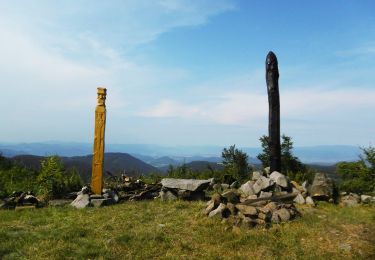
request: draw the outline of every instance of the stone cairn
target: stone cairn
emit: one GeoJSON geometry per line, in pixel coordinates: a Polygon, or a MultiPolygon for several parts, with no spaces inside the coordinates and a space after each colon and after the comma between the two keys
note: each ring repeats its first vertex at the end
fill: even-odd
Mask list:
{"type": "Polygon", "coordinates": [[[300,204],[307,204],[315,207],[313,199],[308,194],[308,190],[307,183],[301,186],[297,183],[289,180],[286,176],[276,171],[273,172],[268,176],[257,171],[252,173],[252,179],[245,183],[237,190],[232,189],[222,194],[218,193],[213,194],[211,200],[207,202],[204,213],[210,217],[215,217],[223,219],[227,219],[233,215],[235,227],[241,224],[248,227],[261,226],[266,226],[272,223],[276,223],[285,222],[293,219],[300,215],[299,211],[295,208],[295,203],[300,204]]]}

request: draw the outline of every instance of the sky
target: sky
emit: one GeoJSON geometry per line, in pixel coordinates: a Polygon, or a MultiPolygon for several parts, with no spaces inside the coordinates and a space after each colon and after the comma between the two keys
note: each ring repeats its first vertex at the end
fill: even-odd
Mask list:
{"type": "Polygon", "coordinates": [[[218,145],[259,146],[259,137],[268,133],[268,106],[265,76],[265,60],[270,49],[278,56],[280,74],[281,132],[292,137],[296,146],[331,145],[374,145],[375,139],[375,1],[342,0],[332,1],[318,0],[314,1],[208,0],[118,0],[106,1],[74,0],[58,1],[40,0],[36,1],[0,0],[0,86],[2,99],[0,103],[1,119],[0,142],[39,142],[43,141],[92,142],[94,129],[94,112],[96,101],[96,87],[107,87],[107,110],[106,143],[180,145],[218,145]]]}

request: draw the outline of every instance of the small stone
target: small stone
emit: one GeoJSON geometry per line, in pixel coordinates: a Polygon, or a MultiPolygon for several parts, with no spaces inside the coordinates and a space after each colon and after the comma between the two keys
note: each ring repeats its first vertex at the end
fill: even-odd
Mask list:
{"type": "Polygon", "coordinates": [[[265,190],[274,185],[274,181],[266,177],[262,176],[258,179],[253,186],[253,187],[255,194],[258,194],[261,190],[265,190]]]}
{"type": "Polygon", "coordinates": [[[314,207],[315,207],[315,204],[313,200],[310,196],[307,196],[305,200],[306,204],[311,206],[314,207]]]}
{"type": "Polygon", "coordinates": [[[301,204],[305,204],[305,200],[303,196],[299,193],[298,193],[296,197],[295,197],[293,201],[298,204],[303,205],[301,204]]]}
{"type": "Polygon", "coordinates": [[[236,191],[229,190],[231,191],[228,191],[222,194],[222,197],[226,198],[228,202],[236,204],[239,203],[240,199],[240,195],[235,192],[236,191]]]}
{"type": "Polygon", "coordinates": [[[221,190],[222,187],[221,184],[217,183],[213,185],[213,190],[217,191],[221,190]]]}
{"type": "Polygon", "coordinates": [[[294,188],[295,188],[301,192],[301,193],[305,191],[304,188],[295,181],[290,181],[290,182],[294,188]]]}
{"type": "Polygon", "coordinates": [[[16,211],[27,210],[34,209],[37,207],[34,205],[30,205],[26,206],[16,206],[15,209],[16,211]]]}
{"type": "Polygon", "coordinates": [[[252,180],[255,181],[256,181],[262,177],[264,175],[262,173],[258,171],[254,171],[252,174],[252,180]]]}
{"type": "Polygon", "coordinates": [[[302,184],[302,189],[306,192],[307,192],[309,187],[309,183],[306,181],[305,180],[302,184]]]}
{"type": "Polygon", "coordinates": [[[238,204],[237,206],[236,204],[236,207],[242,214],[247,215],[254,216],[258,214],[256,213],[258,213],[256,208],[252,206],[238,204]]]}
{"type": "Polygon", "coordinates": [[[281,221],[284,222],[289,221],[291,217],[290,213],[287,209],[283,208],[280,209],[275,211],[274,213],[278,214],[280,218],[281,221]]]}
{"type": "Polygon", "coordinates": [[[260,212],[258,215],[258,219],[261,219],[267,222],[271,219],[272,215],[270,211],[267,213],[260,212]]]}
{"type": "Polygon", "coordinates": [[[265,225],[266,223],[267,222],[263,219],[258,218],[258,219],[255,220],[257,225],[265,225]]]}
{"type": "Polygon", "coordinates": [[[221,188],[224,189],[222,190],[229,189],[230,185],[228,184],[221,184],[221,188]]]}
{"type": "Polygon", "coordinates": [[[257,195],[253,194],[255,195],[251,195],[246,198],[247,199],[257,199],[258,198],[257,195]]]}
{"type": "Polygon", "coordinates": [[[256,220],[253,219],[248,217],[244,217],[242,221],[243,226],[250,228],[254,227],[256,224],[257,223],[256,220]]]}
{"type": "Polygon", "coordinates": [[[211,211],[215,209],[215,202],[211,200],[207,206],[205,210],[205,214],[208,215],[211,211]]]}
{"type": "Polygon", "coordinates": [[[87,186],[83,186],[85,187],[82,187],[81,192],[83,194],[89,194],[90,190],[91,189],[87,186]]]}
{"type": "Polygon", "coordinates": [[[223,213],[225,209],[227,209],[225,204],[221,203],[220,204],[215,210],[214,210],[209,213],[209,217],[211,218],[214,217],[218,217],[222,218],[223,217],[222,214],[223,213]]]}
{"type": "Polygon", "coordinates": [[[57,200],[52,200],[48,201],[48,205],[54,207],[61,207],[69,204],[72,203],[72,200],[64,199],[55,199],[57,200]]]}
{"type": "Polygon", "coordinates": [[[272,180],[278,185],[284,188],[286,188],[290,185],[289,184],[288,180],[286,176],[276,171],[275,171],[271,173],[270,178],[272,180]]]}
{"type": "Polygon", "coordinates": [[[75,200],[71,203],[72,206],[78,209],[81,209],[89,206],[90,202],[90,198],[88,194],[84,193],[80,194],[79,194],[75,200]]]}
{"type": "Polygon", "coordinates": [[[360,196],[354,193],[349,193],[349,195],[347,195],[341,198],[341,204],[348,207],[354,207],[358,206],[358,205],[360,201],[360,196]]]}
{"type": "Polygon", "coordinates": [[[301,192],[301,191],[293,187],[292,189],[292,193],[300,194],[301,192]]]}
{"type": "Polygon", "coordinates": [[[268,210],[272,212],[273,211],[277,209],[277,204],[274,202],[270,202],[263,207],[264,210],[268,210]]]}
{"type": "Polygon", "coordinates": [[[110,203],[111,199],[107,199],[103,198],[101,199],[91,199],[91,201],[90,202],[92,206],[97,207],[102,207],[109,204],[107,203],[110,203]]]}
{"type": "Polygon", "coordinates": [[[364,203],[370,203],[372,198],[371,196],[367,195],[361,195],[361,202],[364,203]]]}
{"type": "Polygon", "coordinates": [[[281,220],[277,212],[273,212],[272,214],[271,221],[273,223],[280,223],[281,221],[281,220]]]}
{"type": "Polygon", "coordinates": [[[264,171],[267,176],[270,174],[270,167],[266,167],[265,169],[264,167],[264,171]]]}
{"type": "Polygon", "coordinates": [[[240,187],[240,185],[238,181],[234,181],[230,186],[231,189],[236,189],[240,187]]]}
{"type": "Polygon", "coordinates": [[[34,196],[30,194],[29,194],[25,196],[22,201],[22,204],[27,204],[38,205],[39,202],[37,198],[34,196]]]}
{"type": "Polygon", "coordinates": [[[211,197],[211,202],[212,200],[215,204],[215,206],[217,206],[221,203],[223,202],[223,197],[218,193],[214,193],[211,197]]]}
{"type": "Polygon", "coordinates": [[[255,192],[253,187],[254,183],[254,181],[249,181],[247,182],[240,187],[239,190],[247,196],[256,194],[256,192],[255,192]]]}
{"type": "Polygon", "coordinates": [[[227,207],[230,211],[232,215],[236,215],[238,212],[238,210],[235,206],[235,204],[228,202],[226,205],[227,207]]]}
{"type": "Polygon", "coordinates": [[[272,192],[267,192],[261,191],[259,198],[267,198],[272,197],[272,192]]]}
{"type": "Polygon", "coordinates": [[[177,196],[170,191],[168,190],[164,190],[162,189],[159,194],[160,194],[160,198],[162,201],[177,200],[177,196]]]}

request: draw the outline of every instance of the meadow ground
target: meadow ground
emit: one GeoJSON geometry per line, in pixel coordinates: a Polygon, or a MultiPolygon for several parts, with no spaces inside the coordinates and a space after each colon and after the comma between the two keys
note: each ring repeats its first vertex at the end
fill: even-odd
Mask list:
{"type": "Polygon", "coordinates": [[[104,208],[91,208],[79,210],[68,207],[18,211],[0,211],[0,259],[148,259],[153,258],[164,259],[332,259],[354,258],[359,259],[375,259],[375,206],[362,206],[355,208],[345,208],[320,202],[317,208],[299,208],[304,216],[291,222],[273,226],[268,229],[259,228],[249,229],[242,227],[233,229],[230,223],[223,224],[220,220],[207,218],[202,212],[205,203],[178,201],[172,202],[150,201],[128,202],[104,208]]]}

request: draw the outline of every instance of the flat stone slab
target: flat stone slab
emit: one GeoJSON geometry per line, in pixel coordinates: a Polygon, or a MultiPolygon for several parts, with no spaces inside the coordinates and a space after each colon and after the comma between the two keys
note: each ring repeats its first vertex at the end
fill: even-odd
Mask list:
{"type": "Polygon", "coordinates": [[[91,199],[90,204],[95,207],[101,207],[112,204],[113,202],[113,200],[108,198],[109,199],[102,198],[100,199],[91,199]]]}
{"type": "Polygon", "coordinates": [[[35,209],[37,207],[34,205],[31,205],[27,206],[16,206],[15,209],[16,211],[25,210],[35,209]]]}
{"type": "Polygon", "coordinates": [[[74,200],[64,199],[57,199],[55,200],[50,200],[48,203],[49,206],[56,207],[61,207],[69,204],[74,200]]]}
{"type": "Polygon", "coordinates": [[[207,188],[208,188],[209,184],[210,184],[211,180],[206,180],[186,179],[181,179],[165,178],[161,180],[161,184],[165,187],[171,189],[178,189],[192,191],[201,191],[207,188]]]}

